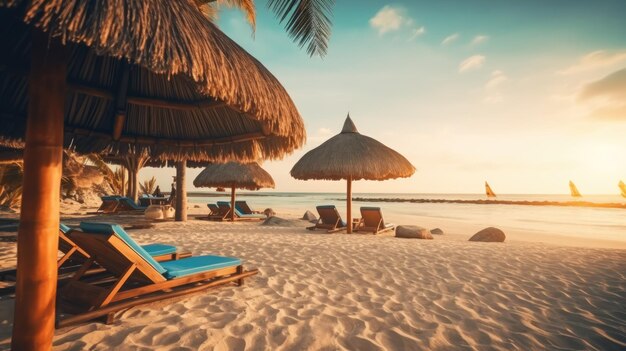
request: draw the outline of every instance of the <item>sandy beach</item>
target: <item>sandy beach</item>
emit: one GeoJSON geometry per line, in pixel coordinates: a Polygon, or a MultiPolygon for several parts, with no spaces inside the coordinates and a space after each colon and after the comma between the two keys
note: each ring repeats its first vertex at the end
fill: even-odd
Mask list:
{"type": "MultiPolygon", "coordinates": [[[[235,256],[244,260],[246,268],[259,268],[259,274],[247,280],[243,287],[228,286],[182,298],[140,306],[118,313],[113,324],[90,323],[57,330],[54,339],[54,350],[407,350],[427,349],[528,350],[535,349],[618,350],[626,348],[626,311],[623,303],[626,296],[626,250],[571,247],[512,240],[504,243],[469,243],[466,235],[449,230],[429,241],[393,238],[393,234],[381,236],[313,233],[304,229],[307,224],[294,213],[281,211],[281,217],[291,219],[285,226],[263,226],[258,223],[211,222],[192,219],[185,223],[156,223],[155,228],[129,231],[139,243],[164,242],[195,253],[235,256]]],[[[0,303],[0,347],[7,350],[11,333],[13,299],[2,299],[0,303]]],[[[12,242],[0,242],[0,268],[15,265],[16,244],[12,242]]],[[[102,216],[99,220],[126,223],[138,221],[135,216],[102,216]]],[[[63,221],[74,226],[83,216],[65,216],[63,221]]]]}

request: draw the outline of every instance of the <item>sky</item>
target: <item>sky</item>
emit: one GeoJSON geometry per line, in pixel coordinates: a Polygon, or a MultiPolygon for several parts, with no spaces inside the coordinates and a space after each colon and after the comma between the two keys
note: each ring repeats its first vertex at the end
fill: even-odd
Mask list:
{"type": "MultiPolygon", "coordinates": [[[[385,181],[357,181],[353,187],[353,192],[408,193],[482,193],[487,180],[497,194],[549,194],[568,193],[568,180],[573,180],[583,194],[618,194],[617,182],[626,177],[626,77],[626,0],[538,0],[516,1],[512,0],[368,1],[340,0],[334,6],[332,36],[326,57],[310,57],[293,42],[263,1],[257,1],[257,27],[253,35],[244,15],[237,10],[223,10],[218,21],[220,28],[267,67],[286,88],[304,119],[308,137],[306,146],[281,160],[264,162],[263,166],[275,179],[276,191],[345,192],[345,182],[295,180],[289,176],[290,169],[303,154],[339,132],[348,112],[361,133],[374,138],[404,155],[418,170],[411,178],[385,181]]],[[[143,169],[139,179],[156,176],[163,190],[168,189],[174,170],[143,169]]],[[[191,183],[200,170],[189,169],[188,190],[196,190],[191,183]]]]}

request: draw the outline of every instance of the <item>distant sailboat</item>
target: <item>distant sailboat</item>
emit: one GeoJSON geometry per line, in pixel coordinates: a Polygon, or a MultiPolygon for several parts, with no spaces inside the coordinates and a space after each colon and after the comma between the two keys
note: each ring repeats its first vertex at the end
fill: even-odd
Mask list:
{"type": "Polygon", "coordinates": [[[618,185],[620,189],[621,193],[621,196],[626,198],[626,185],[621,179],[618,185]]]}
{"type": "Polygon", "coordinates": [[[569,181],[569,185],[572,197],[582,197],[582,196],[575,185],[572,181],[569,181]]]}
{"type": "Polygon", "coordinates": [[[495,198],[496,196],[496,195],[491,188],[487,182],[485,182],[486,196],[489,198],[495,198]]]}

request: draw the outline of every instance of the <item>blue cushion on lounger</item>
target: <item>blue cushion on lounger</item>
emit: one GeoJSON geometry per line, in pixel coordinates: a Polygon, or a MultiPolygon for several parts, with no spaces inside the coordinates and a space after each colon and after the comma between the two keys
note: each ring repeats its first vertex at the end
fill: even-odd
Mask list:
{"type": "Polygon", "coordinates": [[[131,198],[125,197],[121,197],[118,201],[126,203],[130,206],[135,210],[145,210],[147,207],[140,206],[135,203],[131,198]]]}
{"type": "Polygon", "coordinates": [[[117,195],[112,195],[110,196],[102,196],[101,199],[102,201],[109,200],[118,200],[122,197],[117,195]]]}
{"type": "Polygon", "coordinates": [[[142,247],[146,252],[152,256],[157,256],[176,253],[176,249],[177,250],[175,246],[157,243],[155,244],[142,245],[142,247]]]}
{"type": "Polygon", "coordinates": [[[60,223],[60,227],[61,233],[62,231],[65,235],[67,233],[72,229],[66,225],[62,223],[60,223]]]}
{"type": "Polygon", "coordinates": [[[235,211],[235,213],[238,217],[243,218],[267,218],[267,216],[263,214],[245,214],[239,211],[236,206],[235,211]]]}
{"type": "Polygon", "coordinates": [[[113,233],[121,239],[147,262],[155,268],[161,275],[167,271],[156,261],[153,258],[145,249],[138,244],[118,225],[107,223],[81,222],[80,227],[84,232],[109,235],[113,233]]]}
{"type": "Polygon", "coordinates": [[[230,207],[230,202],[228,201],[217,201],[217,205],[219,206],[220,205],[225,205],[230,207]]]}
{"type": "Polygon", "coordinates": [[[206,255],[204,256],[199,256],[186,258],[172,261],[162,262],[162,266],[168,271],[163,275],[169,279],[190,275],[196,273],[214,270],[217,269],[241,265],[241,260],[236,258],[230,257],[206,255]]]}

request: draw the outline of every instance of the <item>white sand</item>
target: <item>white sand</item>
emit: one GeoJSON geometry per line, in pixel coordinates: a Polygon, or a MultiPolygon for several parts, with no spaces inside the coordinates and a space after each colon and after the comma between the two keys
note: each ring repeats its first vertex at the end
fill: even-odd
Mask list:
{"type": "MultiPolygon", "coordinates": [[[[307,222],[296,220],[293,227],[267,227],[254,223],[220,223],[192,220],[186,223],[158,223],[156,229],[130,231],[131,235],[141,243],[161,242],[176,245],[197,255],[212,254],[236,256],[243,259],[246,267],[259,268],[260,274],[247,280],[243,287],[230,286],[169,301],[137,307],[118,313],[118,320],[111,325],[93,323],[57,330],[54,342],[56,350],[158,349],[163,350],[348,350],[487,349],[510,350],[551,349],[626,349],[626,250],[577,248],[525,242],[489,243],[469,243],[466,236],[447,233],[430,241],[397,239],[390,236],[313,234],[303,229],[307,222]]],[[[0,347],[8,347],[12,315],[12,300],[1,300],[0,305],[0,347]]],[[[0,267],[12,266],[15,261],[15,243],[0,242],[0,267]]],[[[128,222],[129,218],[115,219],[128,222]]]]}

